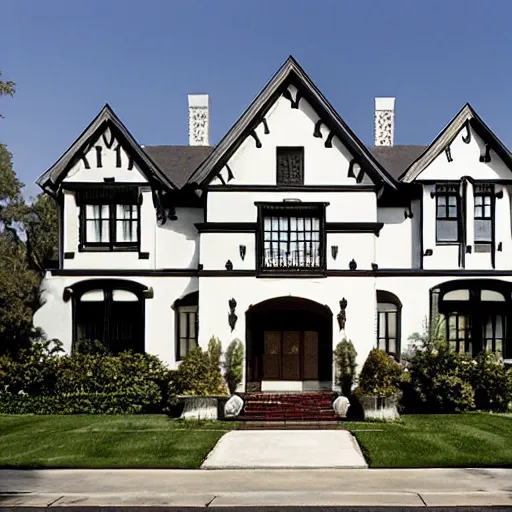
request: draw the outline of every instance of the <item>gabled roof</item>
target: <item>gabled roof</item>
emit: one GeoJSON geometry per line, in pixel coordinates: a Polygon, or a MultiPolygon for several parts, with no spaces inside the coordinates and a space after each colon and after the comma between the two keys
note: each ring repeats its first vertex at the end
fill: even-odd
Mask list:
{"type": "Polygon", "coordinates": [[[225,164],[247,136],[262,120],[268,110],[288,85],[292,83],[300,90],[302,95],[309,101],[320,116],[323,123],[338,136],[356,158],[364,171],[374,178],[396,188],[394,180],[383,168],[364,145],[346,124],[292,56],[290,56],[254,100],[247,109],[209,155],[199,166],[188,182],[203,185],[225,164]]]}
{"type": "Polygon", "coordinates": [[[425,150],[428,146],[420,145],[396,145],[392,146],[379,146],[369,147],[372,154],[377,160],[395,180],[398,180],[399,178],[404,172],[425,150]]]}
{"type": "Polygon", "coordinates": [[[511,170],[512,168],[512,154],[484,122],[471,106],[468,102],[441,132],[437,137],[425,150],[407,169],[400,178],[400,181],[407,183],[413,182],[432,162],[446,147],[450,145],[463,127],[468,123],[475,131],[498,155],[511,170]]]}
{"type": "Polygon", "coordinates": [[[36,182],[42,188],[51,194],[55,192],[70,168],[87,148],[88,144],[109,126],[116,137],[131,149],[134,160],[148,179],[152,181],[157,181],[167,187],[176,188],[174,184],[165,173],[161,171],[148,154],[144,151],[107,103],[101,111],[56,163],[51,166],[36,182]]]}
{"type": "Polygon", "coordinates": [[[211,146],[172,146],[168,145],[150,146],[145,145],[143,149],[158,165],[161,170],[169,179],[173,183],[179,188],[183,187],[202,161],[210,154],[213,149],[211,146]]]}

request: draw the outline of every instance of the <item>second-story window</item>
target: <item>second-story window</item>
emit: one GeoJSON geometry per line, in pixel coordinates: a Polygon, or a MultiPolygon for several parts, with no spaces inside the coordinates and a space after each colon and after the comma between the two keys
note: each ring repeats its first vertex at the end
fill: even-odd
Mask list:
{"type": "Polygon", "coordinates": [[[301,204],[286,206],[280,203],[260,206],[260,253],[258,257],[260,270],[319,270],[325,268],[325,245],[323,241],[324,229],[325,206],[321,204],[301,204]]]}
{"type": "Polygon", "coordinates": [[[139,209],[137,188],[132,187],[90,189],[78,192],[77,196],[80,207],[81,222],[80,227],[80,239],[81,247],[100,250],[136,250],[139,242],[139,209]]]}
{"type": "Polygon", "coordinates": [[[492,242],[493,236],[493,189],[492,185],[475,185],[474,206],[474,238],[476,244],[487,244],[492,242]]]}
{"type": "Polygon", "coordinates": [[[455,185],[436,185],[436,239],[437,243],[455,243],[459,241],[459,227],[460,223],[459,214],[459,208],[460,204],[458,192],[458,187],[455,185]]]}

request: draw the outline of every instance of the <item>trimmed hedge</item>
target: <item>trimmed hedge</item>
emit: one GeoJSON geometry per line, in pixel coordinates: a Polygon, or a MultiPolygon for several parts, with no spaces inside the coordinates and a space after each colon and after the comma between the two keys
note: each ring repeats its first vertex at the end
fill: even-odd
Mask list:
{"type": "Polygon", "coordinates": [[[51,342],[36,342],[27,350],[23,351],[18,359],[0,358],[0,413],[21,414],[82,414],[159,413],[164,412],[168,402],[167,391],[171,374],[162,362],[154,356],[124,352],[115,356],[102,354],[78,354],[60,356],[51,342]]]}

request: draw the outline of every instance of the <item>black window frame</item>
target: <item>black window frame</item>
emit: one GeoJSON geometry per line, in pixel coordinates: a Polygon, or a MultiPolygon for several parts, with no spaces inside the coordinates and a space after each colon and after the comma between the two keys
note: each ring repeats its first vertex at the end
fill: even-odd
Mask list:
{"type": "Polygon", "coordinates": [[[462,204],[459,192],[459,188],[457,184],[448,183],[444,184],[436,185],[435,190],[435,203],[436,235],[436,245],[456,245],[460,243],[462,227],[461,222],[462,218],[461,213],[462,204]],[[456,224],[457,230],[457,236],[456,240],[439,240],[439,222],[452,222],[456,224]],[[450,208],[455,207],[456,211],[455,217],[450,216],[450,208]],[[455,197],[455,205],[450,205],[449,197],[455,197]],[[439,215],[439,209],[440,207],[445,209],[445,215],[439,215]]]}
{"type": "Polygon", "coordinates": [[[377,315],[376,346],[378,349],[383,350],[397,361],[399,361],[401,357],[401,313],[402,305],[397,296],[390,292],[381,290],[377,290],[377,315]],[[395,315],[395,324],[396,328],[395,337],[395,352],[390,351],[389,320],[389,315],[395,315]],[[391,304],[397,308],[393,311],[379,311],[379,304],[391,304]],[[381,315],[384,315],[386,324],[385,327],[385,337],[380,337],[380,329],[381,315]],[[384,348],[381,347],[381,340],[384,340],[384,348]]]}
{"type": "Polygon", "coordinates": [[[276,186],[296,187],[295,186],[299,187],[304,185],[304,146],[286,147],[276,147],[276,186]],[[284,161],[288,161],[288,165],[291,166],[291,158],[299,156],[299,180],[292,180],[289,168],[286,176],[282,174],[281,167],[281,163],[284,161]]]}
{"type": "Polygon", "coordinates": [[[175,318],[175,361],[182,361],[194,348],[198,347],[199,333],[199,321],[198,292],[193,292],[174,302],[175,318]],[[189,331],[190,325],[188,315],[193,314],[195,315],[195,337],[191,337],[189,331]],[[181,333],[181,314],[187,314],[187,320],[186,324],[187,328],[187,333],[181,333]],[[185,356],[181,355],[182,342],[186,343],[185,356]],[[195,339],[195,346],[191,348],[190,343],[190,339],[195,339]]]}
{"type": "MultiPolygon", "coordinates": [[[[118,252],[135,252],[140,251],[141,235],[141,211],[142,195],[139,191],[139,188],[130,186],[122,187],[102,186],[104,187],[93,187],[77,191],[77,202],[79,206],[79,252],[89,251],[93,252],[97,251],[118,252]],[[94,220],[87,218],[87,206],[108,206],[108,220],[109,240],[105,242],[92,242],[87,240],[87,223],[94,220]],[[117,227],[118,223],[126,219],[117,218],[117,206],[136,206],[137,218],[135,219],[131,218],[130,223],[135,224],[136,240],[128,242],[118,241],[116,239],[117,227]]],[[[134,214],[130,211],[130,218],[134,214]]]]}
{"type": "Polygon", "coordinates": [[[480,245],[485,246],[494,245],[495,237],[495,203],[494,184],[476,184],[474,187],[474,240],[475,246],[480,245]],[[490,240],[476,240],[476,221],[481,220],[490,221],[491,229],[490,240]],[[490,214],[489,216],[485,216],[485,198],[489,198],[490,214]],[[476,197],[483,197],[482,205],[476,205],[476,197]],[[481,215],[477,215],[477,208],[481,208],[481,215]]]}
{"type": "MultiPolygon", "coordinates": [[[[115,353],[125,350],[131,350],[137,353],[145,353],[145,293],[148,289],[142,284],[130,281],[117,279],[93,279],[79,282],[65,289],[63,296],[65,303],[72,296],[72,352],[76,352],[79,339],[79,324],[81,313],[78,309],[85,303],[80,300],[85,293],[95,290],[100,290],[104,293],[103,308],[103,318],[97,321],[98,325],[102,324],[103,340],[98,340],[109,350],[115,353]],[[123,348],[117,351],[114,341],[115,336],[114,328],[118,325],[112,315],[113,296],[115,290],[128,291],[137,296],[137,314],[140,322],[134,324],[138,331],[138,335],[131,347],[123,348]]],[[[133,321],[133,307],[128,316],[133,321]]],[[[118,318],[125,318],[126,315],[119,315],[118,318]]]]}
{"type": "MultiPolygon", "coordinates": [[[[293,275],[309,273],[317,275],[326,273],[326,214],[325,210],[329,203],[325,202],[284,202],[256,202],[255,204],[258,209],[257,234],[256,247],[257,276],[273,275],[278,274],[289,275],[293,275]],[[319,220],[319,264],[315,266],[269,266],[265,265],[265,238],[264,222],[269,216],[282,218],[286,217],[290,218],[295,217],[314,218],[319,220]]],[[[290,228],[287,233],[291,233],[290,228]]],[[[288,244],[292,241],[288,239],[288,244]]]]}

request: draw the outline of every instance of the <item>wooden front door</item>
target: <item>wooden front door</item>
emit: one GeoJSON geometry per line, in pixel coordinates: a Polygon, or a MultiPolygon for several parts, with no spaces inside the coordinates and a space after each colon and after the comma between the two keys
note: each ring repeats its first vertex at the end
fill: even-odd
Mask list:
{"type": "Polygon", "coordinates": [[[263,336],[264,341],[263,364],[263,380],[282,380],[286,381],[305,380],[318,380],[318,331],[264,331],[263,336]]]}

